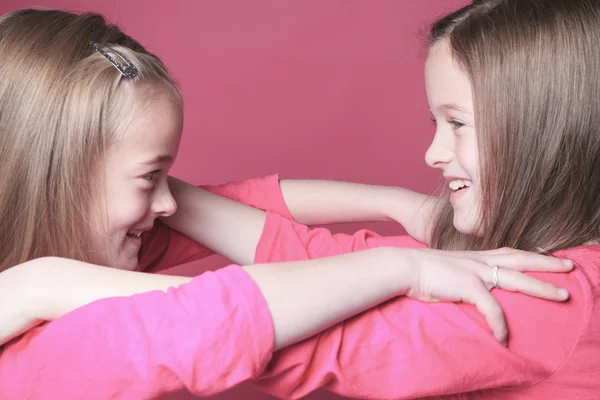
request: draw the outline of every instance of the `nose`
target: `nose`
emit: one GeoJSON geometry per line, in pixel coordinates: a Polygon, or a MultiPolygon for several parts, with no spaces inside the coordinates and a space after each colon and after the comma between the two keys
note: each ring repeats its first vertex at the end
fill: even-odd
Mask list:
{"type": "Polygon", "coordinates": [[[157,189],[152,204],[152,212],[156,215],[160,217],[168,217],[174,214],[177,210],[177,204],[170,190],[166,180],[164,180],[157,189]]]}
{"type": "Polygon", "coordinates": [[[453,160],[454,156],[453,147],[454,149],[454,143],[453,135],[443,132],[438,128],[431,144],[425,154],[425,160],[428,166],[432,168],[442,168],[453,160]]]}

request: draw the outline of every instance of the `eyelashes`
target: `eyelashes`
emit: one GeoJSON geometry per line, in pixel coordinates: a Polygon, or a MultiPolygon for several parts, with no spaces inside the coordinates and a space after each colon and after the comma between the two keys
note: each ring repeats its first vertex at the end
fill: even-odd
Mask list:
{"type": "Polygon", "coordinates": [[[155,182],[157,175],[159,175],[161,171],[162,170],[156,170],[144,175],[143,178],[144,179],[150,182],[155,182]]]}
{"type": "MultiPolygon", "coordinates": [[[[465,125],[465,124],[456,120],[452,119],[447,121],[453,128],[455,130],[459,129],[465,125]]],[[[433,117],[430,118],[431,123],[435,126],[437,126],[437,120],[433,117]]]]}
{"type": "Polygon", "coordinates": [[[464,126],[464,124],[460,122],[453,120],[448,122],[453,126],[454,131],[455,130],[459,129],[464,126]]]}

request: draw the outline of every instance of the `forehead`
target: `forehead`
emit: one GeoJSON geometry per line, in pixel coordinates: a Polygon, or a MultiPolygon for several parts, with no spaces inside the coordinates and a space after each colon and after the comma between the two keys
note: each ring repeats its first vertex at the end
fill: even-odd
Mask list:
{"type": "Polygon", "coordinates": [[[131,121],[126,127],[121,138],[109,146],[108,155],[116,158],[123,157],[134,162],[146,162],[159,156],[168,155],[175,157],[178,149],[183,123],[182,105],[171,89],[161,89],[141,93],[134,98],[132,106],[129,110],[131,121]]]}
{"type": "Polygon", "coordinates": [[[467,75],[460,67],[457,61],[452,55],[450,46],[447,40],[442,40],[430,48],[425,65],[425,81],[427,94],[431,111],[434,111],[448,105],[455,105],[471,112],[473,111],[471,86],[470,81],[467,75]]]}

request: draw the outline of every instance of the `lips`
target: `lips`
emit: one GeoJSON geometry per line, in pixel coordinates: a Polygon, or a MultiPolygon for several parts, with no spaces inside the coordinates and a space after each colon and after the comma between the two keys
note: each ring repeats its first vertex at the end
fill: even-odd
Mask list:
{"type": "Polygon", "coordinates": [[[142,235],[143,233],[148,231],[152,229],[152,226],[149,226],[151,227],[137,229],[133,229],[127,232],[126,236],[133,238],[139,239],[142,235]]]}

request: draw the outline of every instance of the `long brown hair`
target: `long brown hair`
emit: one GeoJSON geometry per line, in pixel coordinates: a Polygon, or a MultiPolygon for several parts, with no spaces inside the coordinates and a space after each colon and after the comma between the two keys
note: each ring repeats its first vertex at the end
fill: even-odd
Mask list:
{"type": "Polygon", "coordinates": [[[0,148],[0,270],[40,256],[57,256],[88,260],[86,242],[90,232],[90,210],[91,194],[98,181],[93,179],[92,167],[102,156],[107,145],[119,139],[130,121],[131,101],[144,100],[144,91],[159,86],[170,87],[177,91],[162,62],[115,26],[107,24],[102,16],[95,14],[78,15],[62,11],[27,9],[0,16],[0,148]],[[120,72],[90,45],[90,41],[108,44],[131,60],[140,73],[134,78],[123,78],[120,72]]]}
{"type": "Polygon", "coordinates": [[[600,46],[600,2],[595,0],[479,0],[443,18],[432,25],[429,46],[436,46],[441,40],[449,43],[453,56],[468,75],[471,81],[480,159],[482,205],[481,225],[482,237],[462,236],[452,225],[453,212],[449,202],[445,202],[432,229],[431,244],[433,248],[481,250],[507,246],[530,251],[544,250],[550,252],[600,239],[600,46]]]}

